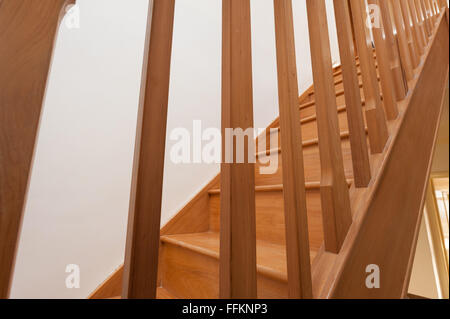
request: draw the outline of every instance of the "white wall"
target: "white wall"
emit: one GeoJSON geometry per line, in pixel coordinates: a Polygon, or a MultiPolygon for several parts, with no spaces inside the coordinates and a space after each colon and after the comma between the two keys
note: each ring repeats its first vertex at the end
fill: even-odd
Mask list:
{"type": "MultiPolygon", "coordinates": [[[[147,6],[147,0],[78,0],[81,14],[81,29],[61,28],[57,44],[47,92],[21,237],[12,291],[13,298],[84,298],[108,276],[123,260],[130,182],[147,6]],[[65,289],[65,268],[67,264],[78,264],[81,268],[81,289],[65,289]]],[[[203,127],[220,127],[221,51],[221,0],[177,0],[176,9],[169,107],[168,132],[177,127],[184,127],[191,131],[193,119],[201,120],[203,127]]],[[[273,0],[252,0],[254,93],[255,127],[265,128],[278,114],[273,0]]],[[[162,224],[164,224],[206,184],[219,172],[219,166],[202,164],[174,165],[166,153],[162,224]]],[[[305,1],[293,1],[294,5],[296,40],[300,93],[310,86],[312,82],[305,1]]],[[[334,18],[329,21],[334,62],[339,61],[334,18]]],[[[333,17],[332,0],[327,0],[329,18],[333,17]]],[[[167,148],[176,143],[168,139],[167,148]]]]}

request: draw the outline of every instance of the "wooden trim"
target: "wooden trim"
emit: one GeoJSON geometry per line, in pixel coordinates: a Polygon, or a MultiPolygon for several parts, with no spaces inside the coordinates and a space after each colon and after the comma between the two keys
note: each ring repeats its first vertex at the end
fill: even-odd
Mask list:
{"type": "Polygon", "coordinates": [[[0,9],[0,150],[0,298],[8,298],[24,208],[35,148],[36,137],[38,133],[40,117],[55,40],[60,22],[65,13],[66,5],[75,4],[74,0],[47,0],[35,1],[13,0],[2,0],[0,9]]]}
{"type": "Polygon", "coordinates": [[[287,266],[289,298],[312,298],[312,289],[308,224],[307,216],[305,182],[302,143],[300,120],[300,112],[298,107],[298,86],[292,6],[292,0],[274,0],[275,23],[277,55],[280,123],[282,152],[284,210],[285,214],[287,266]]]}
{"type": "MultiPolygon", "coordinates": [[[[256,280],[256,232],[255,209],[255,172],[254,163],[249,162],[249,157],[246,149],[244,163],[229,163],[230,158],[226,158],[230,149],[234,155],[236,148],[232,138],[227,142],[226,129],[246,128],[253,128],[252,56],[251,49],[250,0],[223,0],[223,11],[222,98],[222,146],[223,162],[221,166],[221,196],[220,269],[220,297],[224,299],[233,298],[256,298],[257,294],[256,280]]],[[[233,157],[230,162],[235,162],[233,157]]]]}
{"type": "Polygon", "coordinates": [[[149,2],[149,13],[144,57],[143,76],[140,101],[131,197],[124,267],[124,274],[122,298],[156,299],[161,209],[166,133],[167,113],[174,13],[175,0],[155,0],[149,2]]]}

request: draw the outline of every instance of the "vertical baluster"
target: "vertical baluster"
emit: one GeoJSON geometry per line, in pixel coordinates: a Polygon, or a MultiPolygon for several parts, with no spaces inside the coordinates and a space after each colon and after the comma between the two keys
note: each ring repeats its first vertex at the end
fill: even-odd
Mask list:
{"type": "Polygon", "coordinates": [[[363,83],[363,87],[365,100],[366,118],[369,134],[370,147],[372,153],[382,153],[388,139],[388,133],[385,113],[383,108],[375,64],[371,42],[370,31],[366,23],[367,12],[363,6],[363,2],[359,0],[351,0],[352,11],[355,28],[356,39],[363,83]]]}
{"type": "Polygon", "coordinates": [[[433,6],[431,0],[425,0],[427,5],[427,9],[429,13],[433,28],[433,30],[436,23],[436,18],[433,6]]]}
{"type": "Polygon", "coordinates": [[[430,41],[429,39],[432,35],[433,28],[432,25],[431,16],[429,10],[428,11],[426,0],[419,0],[421,4],[422,10],[423,8],[424,18],[426,23],[427,29],[428,38],[428,42],[430,41]]]}
{"type": "MultiPolygon", "coordinates": [[[[376,26],[372,27],[372,31],[376,52],[381,85],[383,94],[383,102],[386,114],[388,120],[393,120],[398,117],[397,98],[393,79],[390,66],[390,62],[384,38],[383,30],[382,26],[376,26]]],[[[379,0],[368,0],[369,4],[373,4],[379,6],[379,0]]]]}
{"type": "Polygon", "coordinates": [[[339,45],[343,82],[345,93],[345,99],[351,146],[354,177],[356,187],[365,187],[370,183],[371,177],[371,169],[369,159],[365,126],[362,110],[362,105],[359,82],[355,60],[355,52],[348,0],[334,0],[334,6],[336,23],[339,45]]]}
{"type": "Polygon", "coordinates": [[[391,0],[392,12],[394,17],[398,40],[399,44],[400,54],[405,73],[408,81],[414,79],[414,70],[411,53],[409,47],[408,40],[406,36],[406,32],[401,12],[399,0],[391,0]]]}
{"type": "Polygon", "coordinates": [[[286,239],[287,265],[289,298],[312,298],[312,289],[309,242],[307,215],[305,182],[303,161],[302,140],[300,122],[300,112],[298,106],[298,87],[292,6],[292,0],[274,0],[278,80],[280,123],[282,151],[284,209],[285,213],[286,239]]]}
{"type": "Polygon", "coordinates": [[[414,40],[413,33],[407,5],[405,0],[396,0],[399,2],[404,23],[406,36],[408,40],[408,43],[411,54],[414,69],[415,68],[417,68],[420,62],[420,57],[417,46],[417,42],[414,40]]]}
{"type": "MultiPolygon", "coordinates": [[[[252,64],[251,43],[250,0],[223,0],[223,16],[222,92],[222,146],[224,161],[221,166],[221,213],[220,220],[221,224],[220,239],[220,297],[225,299],[232,298],[257,298],[256,269],[256,233],[255,210],[255,173],[254,164],[250,161],[246,149],[244,163],[230,163],[234,158],[229,150],[236,150],[232,138],[227,138],[226,129],[253,128],[252,64]]],[[[247,142],[252,143],[251,136],[247,142]]]]}
{"type": "Polygon", "coordinates": [[[321,197],[325,242],[325,250],[335,253],[339,252],[352,222],[352,218],[348,188],[345,177],[337,111],[337,106],[332,68],[332,63],[328,30],[325,0],[306,0],[310,39],[311,53],[314,83],[315,93],[321,167],[321,197]]]}
{"type": "Polygon", "coordinates": [[[413,0],[407,0],[407,2],[411,16],[412,24],[413,24],[413,28],[418,46],[420,54],[422,56],[425,52],[424,34],[422,34],[422,32],[420,28],[420,24],[418,18],[417,13],[414,2],[413,0]]]}
{"type": "Polygon", "coordinates": [[[430,29],[429,31],[429,26],[427,22],[426,15],[426,13],[423,7],[423,3],[422,0],[414,0],[415,4],[418,14],[418,19],[420,20],[421,26],[423,30],[425,38],[424,38],[426,47],[428,45],[429,37],[431,34],[430,29]]]}
{"type": "Polygon", "coordinates": [[[390,66],[393,77],[396,92],[397,100],[401,100],[404,99],[408,91],[407,84],[404,77],[401,65],[400,59],[400,55],[398,43],[394,36],[394,34],[389,7],[387,0],[379,0],[380,11],[382,16],[383,28],[385,36],[385,46],[387,50],[391,65],[390,66]]]}
{"type": "Polygon", "coordinates": [[[156,299],[161,209],[166,135],[167,112],[169,91],[170,69],[173,27],[175,0],[154,0],[149,2],[149,10],[145,49],[140,102],[131,194],[123,278],[122,297],[126,299],[156,299]]]}
{"type": "Polygon", "coordinates": [[[416,24],[417,29],[421,39],[421,43],[423,47],[423,53],[425,53],[425,50],[427,46],[427,36],[425,30],[424,24],[423,22],[421,8],[417,6],[417,0],[409,0],[410,2],[410,7],[413,12],[414,12],[416,24]]]}
{"type": "Polygon", "coordinates": [[[24,206],[28,185],[41,112],[55,39],[60,20],[64,16],[66,5],[75,1],[63,0],[43,0],[39,1],[0,1],[0,299],[8,298],[12,277],[24,206]]]}

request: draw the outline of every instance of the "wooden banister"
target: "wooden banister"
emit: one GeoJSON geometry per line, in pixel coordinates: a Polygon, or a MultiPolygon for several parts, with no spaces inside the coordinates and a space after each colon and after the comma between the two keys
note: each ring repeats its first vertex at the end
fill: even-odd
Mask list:
{"type": "Polygon", "coordinates": [[[298,86],[292,6],[292,0],[274,0],[275,26],[276,36],[279,102],[281,141],[282,146],[283,188],[285,219],[288,282],[289,298],[312,298],[312,291],[310,253],[307,213],[301,129],[299,120],[300,116],[298,105],[298,86]]]}
{"type": "Polygon", "coordinates": [[[400,60],[400,55],[398,43],[394,36],[394,34],[389,7],[388,0],[379,0],[380,12],[382,19],[383,26],[383,30],[385,35],[386,47],[390,60],[390,66],[393,78],[397,99],[400,100],[404,99],[408,91],[407,81],[406,80],[402,68],[400,60]]]}
{"type": "Polygon", "coordinates": [[[366,104],[366,118],[369,134],[369,139],[371,151],[374,154],[382,152],[388,139],[388,133],[385,113],[383,109],[383,104],[381,97],[373,55],[373,51],[371,43],[370,31],[366,23],[367,14],[362,1],[358,0],[351,0],[351,3],[358,53],[361,63],[361,70],[363,81],[363,87],[366,104]]]}
{"type": "Polygon", "coordinates": [[[389,0],[392,7],[392,14],[394,18],[395,22],[395,28],[396,28],[399,45],[401,61],[408,81],[412,80],[414,77],[414,68],[411,53],[406,34],[405,26],[402,15],[399,1],[389,0]]]}
{"type": "Polygon", "coordinates": [[[63,16],[67,5],[75,3],[75,0],[48,0],[34,1],[4,0],[0,2],[0,164],[0,299],[7,298],[9,293],[25,200],[27,191],[39,122],[54,45],[58,27],[63,16]]]}
{"type": "Polygon", "coordinates": [[[149,10],[144,59],[136,141],[131,194],[123,278],[122,298],[156,299],[161,210],[165,149],[168,100],[175,0],[154,0],[149,2],[149,10]]]}
{"type": "MultiPolygon", "coordinates": [[[[372,27],[372,31],[377,57],[377,62],[379,66],[380,80],[382,89],[383,97],[383,102],[386,112],[386,116],[388,120],[393,120],[397,118],[399,114],[397,104],[397,99],[394,82],[392,75],[389,56],[387,51],[387,47],[382,27],[374,26],[376,27],[372,27]]],[[[378,0],[369,0],[368,3],[373,4],[378,6],[380,5],[378,0]]]]}
{"type": "Polygon", "coordinates": [[[332,63],[325,4],[325,0],[306,0],[307,9],[314,83],[316,98],[316,107],[321,168],[321,195],[322,211],[324,227],[325,247],[327,251],[335,253],[339,252],[352,221],[352,217],[347,183],[345,178],[339,129],[335,91],[332,69],[332,63]]]}
{"type": "Polygon", "coordinates": [[[365,187],[371,182],[371,170],[369,158],[365,126],[362,110],[362,102],[356,65],[355,62],[355,52],[348,0],[334,0],[334,7],[339,46],[344,89],[348,123],[350,135],[351,152],[355,183],[356,187],[365,187]]]}
{"type": "Polygon", "coordinates": [[[256,269],[256,232],[255,209],[255,172],[254,163],[249,162],[246,150],[244,163],[227,163],[226,154],[228,150],[235,150],[233,139],[226,140],[226,129],[246,128],[253,128],[252,56],[251,47],[250,0],[222,0],[223,5],[222,84],[222,153],[224,157],[221,166],[220,262],[220,283],[219,292],[220,298],[257,298],[256,269]]]}

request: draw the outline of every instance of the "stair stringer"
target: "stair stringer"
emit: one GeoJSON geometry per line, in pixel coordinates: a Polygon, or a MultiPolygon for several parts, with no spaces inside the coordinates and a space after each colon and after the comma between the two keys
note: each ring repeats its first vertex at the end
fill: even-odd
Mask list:
{"type": "Polygon", "coordinates": [[[326,253],[322,247],[313,263],[313,285],[315,298],[402,298],[406,296],[414,253],[417,241],[418,227],[422,215],[424,196],[429,175],[443,101],[448,85],[449,28],[445,15],[441,15],[438,25],[424,59],[416,71],[417,76],[408,84],[412,93],[399,104],[400,115],[396,120],[389,123],[390,138],[383,153],[371,156],[373,179],[368,188],[362,189],[351,188],[353,222],[340,253],[336,254],[326,253]],[[379,266],[380,287],[371,289],[366,286],[366,280],[371,272],[365,272],[370,264],[379,266]]]}

